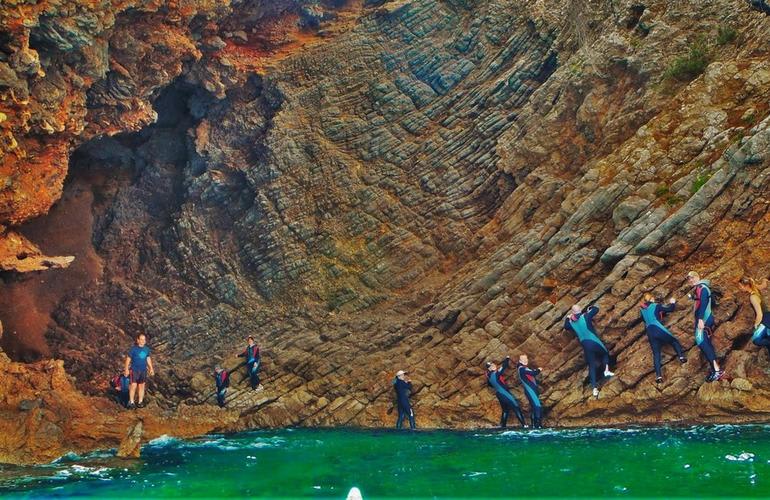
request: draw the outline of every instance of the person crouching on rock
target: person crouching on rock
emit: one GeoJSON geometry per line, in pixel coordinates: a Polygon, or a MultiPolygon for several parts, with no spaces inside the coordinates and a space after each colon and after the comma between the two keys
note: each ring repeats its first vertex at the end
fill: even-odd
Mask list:
{"type": "Polygon", "coordinates": [[[501,407],[500,428],[506,428],[509,413],[512,409],[522,427],[527,427],[520,406],[519,402],[511,393],[503,377],[504,371],[509,367],[510,361],[510,357],[506,357],[499,366],[491,362],[486,363],[487,372],[486,376],[487,384],[495,390],[495,393],[501,407]]]}
{"type": "Polygon", "coordinates": [[[129,396],[129,400],[127,408],[132,409],[139,407],[144,407],[145,387],[148,375],[153,377],[154,373],[154,369],[152,361],[150,357],[150,348],[146,344],[146,338],[145,334],[141,333],[136,338],[136,343],[129,352],[125,360],[124,376],[130,377],[129,396]],[[138,400],[136,404],[134,402],[136,396],[138,400]]]}
{"type": "Polygon", "coordinates": [[[227,390],[229,386],[229,373],[224,369],[220,367],[216,367],[214,375],[216,387],[216,392],[217,402],[220,408],[223,408],[225,405],[225,401],[227,390]]]}
{"type": "Polygon", "coordinates": [[[529,402],[531,410],[531,424],[533,428],[542,428],[542,405],[539,398],[538,384],[536,378],[541,372],[540,368],[533,369],[528,367],[528,356],[525,354],[521,354],[517,365],[517,369],[520,381],[524,389],[525,395],[529,402]]]}
{"type": "Polygon", "coordinates": [[[410,403],[409,398],[412,388],[412,383],[407,377],[405,371],[399,370],[396,374],[393,384],[396,395],[396,399],[398,414],[396,425],[396,429],[401,429],[404,418],[408,418],[411,430],[415,430],[415,424],[414,413],[410,403]]]}
{"type": "Polygon", "coordinates": [[[114,390],[117,395],[119,403],[124,407],[128,407],[129,400],[130,378],[124,374],[120,374],[113,377],[112,382],[112,386],[114,390]]]}
{"type": "Polygon", "coordinates": [[[745,292],[749,293],[750,302],[755,314],[755,318],[753,323],[752,342],[758,346],[767,348],[769,356],[770,354],[770,312],[763,303],[761,290],[766,288],[768,284],[767,279],[763,280],[762,283],[756,283],[754,279],[744,276],[739,282],[739,288],[745,292]]]}
{"type": "Polygon", "coordinates": [[[678,340],[662,323],[664,314],[673,312],[675,308],[676,300],[672,297],[667,305],[663,305],[657,304],[653,295],[649,293],[645,293],[640,308],[640,314],[645,326],[647,335],[653,354],[653,362],[656,375],[656,383],[662,383],[661,350],[664,345],[671,345],[675,350],[679,360],[682,364],[686,362],[682,347],[678,340]]]}
{"type": "Polygon", "coordinates": [[[591,306],[584,312],[578,304],[572,306],[570,314],[565,318],[564,327],[565,329],[574,333],[580,342],[583,348],[585,360],[588,367],[593,396],[598,399],[599,393],[596,374],[596,366],[600,364],[604,369],[603,373],[604,377],[609,377],[614,376],[609,367],[609,352],[601,340],[597,336],[593,323],[593,319],[599,310],[597,306],[591,306]]]}
{"type": "Polygon", "coordinates": [[[250,380],[251,387],[253,390],[258,388],[260,382],[259,371],[261,364],[260,350],[252,336],[249,336],[247,340],[247,348],[238,356],[246,358],[246,363],[247,375],[250,380]]]}
{"type": "Polygon", "coordinates": [[[712,313],[712,300],[709,280],[701,280],[699,274],[694,271],[690,271],[687,276],[687,283],[694,288],[689,296],[694,300],[694,305],[693,309],[695,318],[695,340],[696,344],[704,354],[710,366],[710,372],[705,379],[708,382],[716,381],[721,379],[724,373],[720,368],[715,350],[711,341],[711,335],[713,331],[715,322],[712,313]]]}

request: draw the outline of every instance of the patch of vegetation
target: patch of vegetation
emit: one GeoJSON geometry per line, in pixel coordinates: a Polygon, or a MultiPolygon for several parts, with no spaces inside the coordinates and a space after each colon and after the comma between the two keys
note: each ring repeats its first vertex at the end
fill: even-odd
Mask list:
{"type": "Polygon", "coordinates": [[[748,114],[743,117],[742,116],[742,120],[746,125],[750,126],[753,126],[756,122],[757,118],[756,114],[752,112],[752,113],[748,114]]]}
{"type": "Polygon", "coordinates": [[[703,39],[700,39],[689,46],[688,52],[686,55],[676,58],[663,75],[665,79],[672,79],[687,82],[691,81],[704,72],[709,63],[711,58],[707,45],[703,39]]]}
{"type": "Polygon", "coordinates": [[[694,194],[698,192],[708,181],[713,175],[713,172],[708,171],[699,173],[693,181],[691,188],[691,193],[694,194]]]}
{"type": "Polygon", "coordinates": [[[655,196],[659,198],[667,195],[670,193],[670,189],[667,185],[661,184],[656,188],[655,192],[655,196]]]}
{"type": "Polygon", "coordinates": [[[722,46],[726,45],[732,42],[736,39],[737,35],[737,30],[730,26],[722,25],[724,26],[719,26],[716,41],[717,45],[722,46]]]}
{"type": "Polygon", "coordinates": [[[678,204],[684,201],[684,198],[680,196],[676,195],[671,195],[673,196],[669,196],[666,200],[666,204],[670,206],[673,206],[678,204]]]}

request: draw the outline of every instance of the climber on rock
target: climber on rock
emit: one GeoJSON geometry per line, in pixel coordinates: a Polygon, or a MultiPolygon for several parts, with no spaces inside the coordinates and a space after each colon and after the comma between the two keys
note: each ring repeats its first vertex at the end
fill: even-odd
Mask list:
{"type": "Polygon", "coordinates": [[[542,428],[542,406],[539,397],[538,385],[536,378],[541,372],[540,368],[533,369],[528,367],[529,362],[527,354],[521,354],[517,366],[518,375],[524,389],[525,395],[529,402],[531,410],[531,424],[533,428],[542,428]]]}
{"type": "Polygon", "coordinates": [[[412,383],[407,377],[405,371],[399,369],[393,381],[393,385],[396,395],[396,404],[398,412],[398,416],[396,424],[396,429],[401,429],[404,418],[408,418],[411,430],[415,430],[415,424],[414,413],[409,399],[412,388],[412,383]]]}
{"type": "Polygon", "coordinates": [[[711,337],[714,327],[714,319],[712,313],[712,296],[709,280],[702,280],[697,272],[692,271],[687,274],[687,283],[694,288],[689,295],[694,301],[695,331],[695,341],[697,346],[701,349],[709,364],[710,371],[705,380],[711,382],[721,379],[725,372],[720,369],[715,350],[711,341],[711,337]]]}
{"type": "Polygon", "coordinates": [[[750,5],[753,9],[768,15],[770,15],[770,5],[764,0],[749,0],[750,5]]]}
{"type": "Polygon", "coordinates": [[[247,375],[250,380],[251,387],[253,390],[258,388],[260,382],[259,371],[261,364],[260,350],[252,336],[249,336],[247,340],[247,348],[238,356],[246,358],[246,363],[247,375]]]}
{"type": "Polygon", "coordinates": [[[118,396],[118,400],[122,406],[127,408],[129,403],[130,377],[124,374],[120,374],[113,377],[112,382],[112,386],[118,396]]]}
{"type": "Polygon", "coordinates": [[[220,367],[216,367],[214,374],[216,389],[216,395],[218,406],[222,409],[225,405],[225,401],[227,390],[229,386],[229,373],[224,369],[220,367]]]}
{"type": "Polygon", "coordinates": [[[130,350],[125,360],[124,376],[130,377],[129,398],[127,408],[131,409],[144,407],[145,388],[148,375],[153,377],[154,373],[154,369],[150,354],[150,348],[146,344],[146,337],[144,333],[140,333],[136,338],[136,343],[130,350]],[[138,400],[135,405],[135,395],[138,400]]]}
{"type": "Polygon", "coordinates": [[[680,362],[685,363],[686,361],[681,344],[678,340],[662,323],[664,314],[673,312],[675,308],[676,300],[672,297],[667,305],[661,305],[656,302],[654,297],[651,293],[646,293],[643,298],[640,308],[640,314],[645,326],[648,339],[652,350],[654,367],[656,374],[656,383],[662,383],[661,352],[663,346],[670,345],[674,348],[680,362]]]}
{"type": "Polygon", "coordinates": [[[491,362],[486,363],[487,372],[486,376],[487,384],[495,390],[495,393],[501,407],[501,411],[500,428],[506,428],[509,412],[512,410],[523,428],[527,426],[518,401],[511,393],[503,377],[504,371],[509,367],[510,361],[510,357],[506,357],[499,366],[491,362]]]}
{"type": "Polygon", "coordinates": [[[749,294],[750,303],[753,309],[755,316],[753,324],[752,337],[752,341],[756,346],[765,347],[770,355],[770,313],[763,302],[761,291],[767,288],[768,284],[767,278],[758,283],[752,278],[745,276],[739,282],[739,288],[749,294]]]}
{"type": "Polygon", "coordinates": [[[598,385],[596,374],[596,369],[599,364],[604,368],[603,373],[604,377],[610,377],[615,374],[610,371],[609,362],[609,352],[603,343],[598,337],[596,333],[592,322],[599,309],[595,306],[591,306],[584,312],[578,304],[572,306],[570,314],[565,319],[564,328],[574,333],[580,342],[583,349],[586,362],[588,367],[593,396],[598,399],[599,393],[598,385]]]}

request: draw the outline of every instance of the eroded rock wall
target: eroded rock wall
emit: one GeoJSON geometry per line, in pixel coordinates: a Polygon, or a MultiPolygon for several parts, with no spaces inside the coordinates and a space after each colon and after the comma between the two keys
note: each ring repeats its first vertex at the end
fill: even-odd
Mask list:
{"type": "MultiPolygon", "coordinates": [[[[768,60],[769,19],[740,1],[670,2],[523,2],[418,0],[356,3],[199,5],[194,12],[181,9],[182,34],[156,28],[174,17],[174,8],[133,9],[108,24],[120,66],[87,87],[83,133],[66,135],[69,146],[93,137],[71,157],[72,172],[63,198],[50,217],[90,204],[89,239],[67,251],[88,256],[93,265],[45,273],[68,285],[51,300],[51,320],[37,336],[86,392],[98,395],[137,330],[149,332],[159,370],[153,386],[155,408],[173,413],[179,405],[210,407],[211,371],[217,362],[234,369],[245,335],[254,334],[263,347],[265,391],[251,392],[237,375],[222,428],[291,425],[389,425],[393,371],[411,370],[419,425],[469,427],[497,422],[497,402],[484,384],[482,362],[525,351],[544,370],[543,393],[547,421],[557,426],[676,421],[755,421],[767,418],[769,358],[749,341],[750,308],[735,286],[740,275],[767,276],[770,66],[768,60]],[[665,364],[665,384],[655,385],[649,346],[639,321],[637,304],[645,291],[684,298],[683,277],[689,269],[699,270],[725,291],[714,341],[729,376],[717,384],[703,384],[704,363],[693,343],[690,305],[685,301],[668,322],[689,350],[686,365],[665,364]],[[561,326],[564,313],[574,301],[600,305],[599,331],[617,360],[616,377],[603,386],[601,399],[591,400],[580,346],[561,326]],[[702,74],[685,79],[667,69],[702,46],[709,61],[702,74]]],[[[8,282],[34,299],[45,291],[16,276],[8,282]]],[[[50,235],[43,218],[29,237],[50,235]]],[[[61,182],[55,190],[40,213],[61,193],[61,182]]]]}

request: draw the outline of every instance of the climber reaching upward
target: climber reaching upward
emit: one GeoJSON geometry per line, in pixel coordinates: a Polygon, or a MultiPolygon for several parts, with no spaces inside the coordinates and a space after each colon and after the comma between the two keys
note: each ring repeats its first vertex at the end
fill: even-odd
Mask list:
{"type": "Polygon", "coordinates": [[[518,375],[531,408],[531,423],[533,428],[542,428],[542,405],[540,401],[537,381],[536,377],[541,373],[541,369],[537,368],[535,369],[529,368],[529,362],[527,354],[521,354],[517,366],[518,375]]]}
{"type": "Polygon", "coordinates": [[[495,393],[501,407],[501,411],[500,428],[506,428],[509,412],[512,410],[523,428],[527,426],[518,401],[511,393],[503,376],[510,363],[510,357],[506,357],[499,366],[494,363],[488,362],[486,364],[487,372],[486,376],[487,384],[495,390],[495,393]]]}
{"type": "Polygon", "coordinates": [[[687,274],[687,283],[694,288],[690,295],[694,301],[694,305],[693,309],[695,318],[695,340],[696,344],[701,350],[709,363],[710,371],[705,380],[708,382],[716,381],[722,378],[724,372],[720,367],[718,362],[716,353],[711,340],[715,322],[712,313],[712,296],[709,280],[702,280],[697,272],[692,271],[687,274]]]}
{"type": "Polygon", "coordinates": [[[653,355],[653,362],[656,374],[656,383],[662,383],[661,352],[663,346],[670,345],[674,348],[680,362],[685,363],[686,359],[681,345],[677,338],[662,324],[663,316],[668,313],[673,312],[676,304],[676,300],[672,298],[667,305],[661,305],[656,302],[654,297],[651,293],[646,293],[640,306],[640,314],[645,326],[646,331],[653,355]]]}
{"type": "Polygon", "coordinates": [[[583,349],[585,358],[589,371],[589,376],[592,387],[592,392],[594,397],[598,399],[599,393],[596,374],[596,368],[600,363],[604,369],[603,373],[604,377],[610,377],[615,374],[609,370],[609,352],[601,340],[597,336],[593,323],[593,319],[599,310],[597,306],[591,306],[585,311],[577,304],[572,306],[571,310],[564,322],[564,328],[574,333],[580,342],[583,349]]]}

